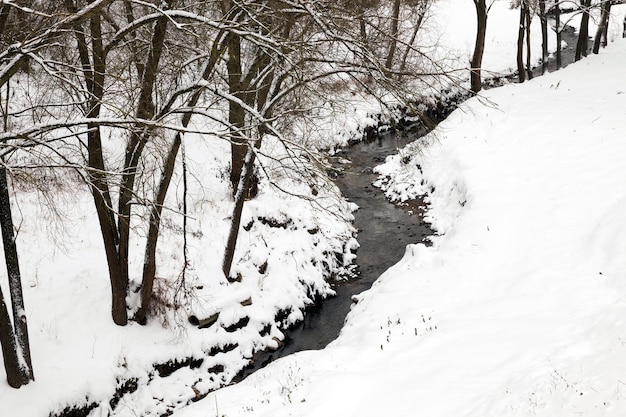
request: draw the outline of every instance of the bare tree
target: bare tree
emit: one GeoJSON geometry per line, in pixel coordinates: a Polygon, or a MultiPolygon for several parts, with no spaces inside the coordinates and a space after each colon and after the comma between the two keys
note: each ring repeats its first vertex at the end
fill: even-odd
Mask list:
{"type": "Polygon", "coordinates": [[[8,383],[13,387],[18,388],[34,379],[33,369],[32,367],[26,315],[25,311],[15,233],[12,219],[6,169],[3,165],[0,169],[0,227],[2,235],[13,315],[13,325],[9,322],[7,308],[0,288],[0,337],[8,383]]]}
{"type": "MultiPolygon", "coordinates": [[[[92,15],[89,22],[90,43],[86,40],[86,32],[82,26],[75,25],[74,29],[85,86],[87,106],[85,115],[89,119],[87,136],[88,172],[90,185],[99,221],[109,268],[112,296],[112,314],[114,322],[119,325],[125,325],[128,320],[126,300],[129,282],[128,263],[132,208],[139,163],[146,145],[150,139],[153,129],[144,123],[155,118],[154,90],[170,18],[160,9],[134,19],[132,9],[126,4],[126,17],[130,22],[122,28],[105,44],[102,31],[103,17],[99,15],[92,15]],[[131,127],[124,155],[124,162],[119,178],[117,201],[117,209],[114,208],[109,174],[105,166],[99,119],[105,92],[104,88],[107,74],[107,56],[124,37],[146,26],[151,27],[145,59],[137,59],[135,63],[138,78],[137,99],[131,127]]],[[[75,14],[76,6],[72,0],[64,0],[68,11],[75,14]]],[[[166,11],[174,1],[164,3],[166,11]]],[[[131,42],[128,47],[135,48],[135,44],[131,42]]]]}
{"type": "Polygon", "coordinates": [[[397,44],[398,30],[400,10],[401,4],[401,0],[394,0],[393,4],[391,20],[390,41],[390,44],[387,56],[385,62],[385,66],[387,69],[391,69],[396,49],[397,44]]]}
{"type": "MultiPolygon", "coordinates": [[[[85,116],[93,121],[88,123],[87,144],[89,181],[99,222],[107,260],[111,285],[113,321],[119,325],[127,324],[126,297],[126,291],[128,283],[128,276],[124,276],[120,256],[120,236],[112,208],[113,204],[105,167],[100,126],[97,121],[101,112],[104,93],[105,76],[107,72],[106,53],[102,35],[102,17],[98,14],[90,17],[88,26],[92,42],[88,42],[86,32],[82,24],[77,23],[73,27],[84,81],[87,106],[84,110],[85,116]]],[[[75,14],[77,10],[77,6],[73,0],[63,0],[68,12],[75,14]]]]}
{"type": "MultiPolygon", "coordinates": [[[[162,212],[167,194],[175,168],[178,154],[182,144],[183,132],[175,132],[175,137],[167,153],[153,203],[151,205],[148,236],[147,234],[142,278],[141,299],[141,306],[134,317],[140,323],[146,322],[150,304],[156,271],[156,252],[160,228],[162,212]]],[[[200,86],[201,82],[209,79],[215,70],[219,60],[224,53],[228,44],[228,33],[224,30],[220,30],[216,37],[208,58],[200,75],[200,79],[195,85],[200,86]]],[[[194,108],[200,100],[202,92],[202,88],[196,88],[186,104],[188,109],[194,108]]],[[[181,124],[184,129],[189,125],[193,113],[187,111],[181,118],[181,124]]],[[[161,115],[169,110],[169,103],[160,111],[161,115]]]]}
{"type": "MultiPolygon", "coordinates": [[[[291,161],[304,160],[302,146],[295,137],[294,123],[315,123],[315,111],[324,100],[338,100],[346,86],[366,89],[375,95],[390,90],[400,98],[403,94],[398,78],[421,75],[413,63],[420,53],[416,38],[427,9],[427,1],[404,0],[395,15],[378,0],[359,1],[359,7],[370,14],[361,16],[363,25],[354,25],[354,6],[344,1],[243,1],[197,2],[174,0],[159,3],[127,0],[62,0],[63,13],[53,14],[39,30],[22,41],[16,50],[5,48],[0,54],[0,80],[4,83],[19,73],[18,62],[33,62],[32,79],[38,78],[60,92],[50,103],[40,103],[43,115],[37,123],[17,127],[0,135],[5,146],[0,155],[14,148],[31,149],[43,147],[81,175],[91,191],[105,249],[112,300],[111,314],[116,325],[125,325],[134,311],[136,322],[145,323],[150,314],[154,280],[157,273],[157,246],[170,183],[180,162],[179,153],[193,117],[205,117],[213,135],[231,142],[231,181],[233,192],[233,219],[224,262],[224,274],[229,277],[245,198],[251,198],[255,172],[263,173],[261,142],[270,135],[282,142],[291,161]],[[129,271],[130,236],[145,236],[145,253],[140,287],[129,271]],[[141,292],[141,305],[126,305],[130,288],[141,292]],[[72,152],[59,148],[57,144],[71,144],[72,152]],[[108,136],[119,145],[105,147],[108,136]],[[405,16],[416,18],[400,27],[405,16]]],[[[307,172],[298,172],[306,182],[307,172]]],[[[36,113],[34,108],[19,111],[36,113]]]]}
{"type": "MultiPolygon", "coordinates": [[[[31,358],[27,321],[25,309],[15,232],[12,218],[10,193],[8,188],[7,171],[4,160],[0,158],[1,165],[0,170],[0,228],[2,235],[4,254],[11,301],[12,323],[1,287],[0,291],[0,343],[8,384],[14,388],[18,388],[34,380],[34,376],[31,358]]],[[[0,37],[2,45],[17,40],[11,36],[13,31],[9,27],[11,22],[10,15],[13,5],[3,4],[0,8],[0,37]]],[[[4,133],[8,130],[10,90],[9,77],[3,86],[7,94],[3,104],[0,98],[3,126],[4,133]]],[[[26,36],[28,32],[26,28],[22,28],[21,35],[26,36]]]]}
{"type": "Polygon", "coordinates": [[[478,93],[482,88],[481,72],[482,60],[484,52],[487,24],[487,20],[489,8],[487,5],[487,0],[473,0],[476,9],[477,29],[473,55],[470,64],[470,76],[471,92],[478,93]]]}
{"type": "Polygon", "coordinates": [[[576,48],[575,57],[575,61],[580,60],[583,56],[587,56],[588,50],[588,25],[590,16],[591,0],[581,0],[580,6],[582,10],[582,17],[580,25],[579,34],[576,48]]]}
{"type": "Polygon", "coordinates": [[[598,54],[601,46],[605,48],[607,44],[608,32],[608,26],[612,4],[612,0],[603,0],[601,7],[601,15],[599,24],[594,38],[593,51],[594,54],[598,54]]]}
{"type": "MultiPolygon", "coordinates": [[[[16,242],[16,238],[13,224],[7,178],[7,171],[3,159],[0,168],[0,223],[11,302],[11,308],[13,315],[13,323],[11,321],[6,303],[0,287],[0,343],[8,382],[10,386],[17,388],[30,382],[34,377],[31,359],[26,315],[24,305],[24,301],[16,242]]],[[[4,131],[8,130],[9,95],[9,83],[5,83],[6,95],[4,106],[0,106],[2,110],[4,131]]]]}
{"type": "Polygon", "coordinates": [[[548,59],[548,29],[546,9],[546,0],[538,0],[538,9],[541,27],[542,47],[541,49],[542,53],[541,61],[542,69],[542,75],[547,71],[548,59]]]}
{"type": "Polygon", "coordinates": [[[519,17],[518,33],[517,44],[517,52],[516,57],[518,76],[518,82],[522,84],[525,80],[525,73],[523,55],[523,50],[525,31],[525,2],[522,0],[519,7],[520,12],[519,17]]]}
{"type": "Polygon", "coordinates": [[[530,6],[527,1],[523,1],[524,7],[525,28],[526,44],[526,68],[527,76],[529,80],[533,78],[532,68],[531,53],[531,41],[530,37],[531,23],[532,18],[531,15],[531,10],[530,6]]]}
{"type": "Polygon", "coordinates": [[[556,0],[553,7],[554,9],[555,21],[556,43],[556,65],[558,71],[562,66],[562,33],[561,18],[561,14],[560,3],[556,0]]]}

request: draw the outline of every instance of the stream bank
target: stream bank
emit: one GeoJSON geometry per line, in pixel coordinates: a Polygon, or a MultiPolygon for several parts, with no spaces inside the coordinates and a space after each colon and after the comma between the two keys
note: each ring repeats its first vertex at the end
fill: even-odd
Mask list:
{"type": "MultiPolygon", "coordinates": [[[[400,260],[407,244],[423,242],[428,245],[428,237],[435,233],[421,220],[427,205],[421,200],[408,201],[400,206],[390,203],[379,189],[372,185],[378,176],[373,173],[374,167],[384,162],[386,157],[397,152],[402,147],[427,133],[426,129],[409,126],[406,130],[397,132],[391,131],[380,134],[376,127],[366,127],[363,141],[353,143],[330,158],[336,174],[335,182],[345,198],[360,206],[355,213],[354,224],[358,231],[357,274],[355,278],[335,284],[336,295],[316,304],[305,313],[303,322],[286,331],[284,343],[277,351],[261,353],[249,367],[243,370],[233,382],[237,382],[276,359],[299,351],[322,349],[339,335],[345,319],[352,303],[352,296],[367,290],[380,275],[400,260]]],[[[459,105],[472,96],[468,91],[451,95],[432,106],[425,115],[431,128],[443,120],[459,105]]],[[[577,36],[574,27],[566,26],[562,33],[565,46],[562,51],[562,68],[573,62],[577,36]]],[[[486,89],[517,82],[517,73],[485,80],[482,85],[486,89]]],[[[548,62],[547,71],[552,72],[557,70],[555,57],[551,55],[548,62]]],[[[533,76],[541,76],[541,64],[533,68],[533,76]]]]}

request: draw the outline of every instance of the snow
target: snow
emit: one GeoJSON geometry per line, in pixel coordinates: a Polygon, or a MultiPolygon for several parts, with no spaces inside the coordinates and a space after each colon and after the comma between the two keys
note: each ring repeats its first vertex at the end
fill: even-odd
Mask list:
{"type": "Polygon", "coordinates": [[[624,140],[626,89],[622,71],[626,63],[626,41],[618,39],[599,55],[521,85],[510,85],[484,92],[481,98],[470,99],[417,145],[401,152],[411,158],[390,157],[378,170],[381,184],[392,199],[425,194],[431,205],[428,217],[439,234],[432,247],[409,245],[402,260],[383,275],[370,290],[360,295],[339,338],[324,350],[301,352],[277,361],[238,384],[210,394],[205,400],[173,414],[177,417],[209,415],[242,416],[308,416],[337,415],[366,417],[383,415],[480,416],[625,415],[624,379],[626,351],[623,338],[626,333],[625,233],[626,229],[626,144],[624,140]]]}
{"type": "MultiPolygon", "coordinates": [[[[230,381],[260,349],[275,347],[284,337],[282,329],[302,318],[302,310],[313,302],[312,297],[322,297],[334,293],[328,281],[331,275],[347,273],[357,244],[353,236],[352,205],[340,199],[334,186],[319,179],[306,185],[297,182],[287,163],[280,165],[275,160],[285,159],[278,142],[267,139],[259,157],[266,171],[273,173],[271,182],[261,173],[259,197],[245,204],[232,276],[242,275],[241,282],[228,283],[220,269],[232,211],[232,204],[223,155],[228,142],[188,134],[186,146],[189,174],[188,265],[183,290],[178,292],[184,261],[181,234],[182,179],[177,172],[172,190],[163,219],[163,235],[157,252],[158,272],[155,284],[156,316],[145,327],[132,322],[126,327],[114,326],[110,311],[110,288],[105,257],[91,198],[84,186],[78,183],[60,186],[48,202],[27,184],[18,185],[13,210],[18,231],[17,244],[21,259],[26,314],[28,319],[35,382],[16,390],[0,384],[0,416],[6,412],[34,416],[60,412],[65,408],[100,403],[92,414],[110,413],[109,401],[124,384],[137,384],[139,389],[123,397],[115,408],[116,415],[160,415],[230,381]],[[196,370],[186,366],[171,377],[161,377],[155,365],[184,360],[202,360],[196,370]],[[208,329],[199,329],[187,322],[191,314],[203,319],[220,312],[217,322],[208,329]],[[317,206],[298,196],[312,197],[311,187],[316,188],[317,206]],[[241,329],[228,329],[242,320],[248,321],[241,329]],[[274,317],[281,311],[287,312],[281,324],[274,317]],[[174,310],[164,308],[165,301],[179,306],[174,310]],[[209,378],[207,369],[222,369],[209,378]],[[291,190],[292,196],[279,191],[276,187],[291,190]],[[325,210],[333,215],[320,215],[325,210]]],[[[139,228],[131,241],[130,277],[140,277],[144,249],[139,228]]],[[[137,294],[132,290],[127,303],[137,305],[137,294]]],[[[6,289],[6,278],[0,278],[0,284],[6,289]]],[[[139,284],[133,279],[131,289],[139,284]]]]}
{"type": "MultiPolygon", "coordinates": [[[[178,300],[182,307],[142,326],[132,323],[122,329],[111,322],[107,268],[89,194],[79,183],[56,190],[57,214],[39,194],[25,187],[17,190],[14,210],[36,381],[16,391],[0,383],[0,415],[47,416],[69,406],[102,402],[90,416],[151,416],[174,412],[174,417],[218,416],[425,415],[433,416],[536,415],[623,415],[626,410],[623,375],[626,352],[622,337],[626,332],[625,272],[626,172],[624,133],[626,43],[617,36],[607,49],[563,70],[524,83],[490,90],[465,103],[432,133],[377,168],[380,185],[392,200],[425,195],[431,206],[427,218],[438,232],[432,246],[408,245],[404,257],[363,294],[358,295],[340,337],[324,350],[298,353],[275,362],[240,383],[219,390],[186,407],[190,401],[228,382],[259,349],[277,346],[284,336],[274,315],[286,310],[283,326],[299,320],[312,294],[327,295],[332,293],[319,261],[340,253],[344,260],[329,266],[333,272],[344,272],[357,246],[349,221],[353,206],[338,198],[336,188],[322,181],[303,184],[270,157],[260,156],[276,183],[262,177],[259,197],[246,203],[233,274],[245,277],[241,282],[228,283],[220,269],[232,209],[226,177],[225,142],[190,132],[185,135],[190,174],[189,292],[175,294],[177,281],[157,279],[156,287],[164,298],[178,300]],[[153,364],[203,358],[198,368],[184,367],[165,378],[153,364]],[[219,311],[218,323],[202,331],[186,322],[189,313],[204,319],[219,311]],[[107,401],[128,380],[139,389],[122,397],[114,411],[107,401]],[[313,209],[307,201],[281,193],[277,186],[315,199],[324,210],[313,209]],[[247,316],[249,323],[237,332],[225,330],[247,316]],[[207,370],[223,367],[223,371],[209,377],[207,370]]],[[[466,66],[473,43],[474,6],[465,0],[438,1],[427,23],[452,69],[466,66]]],[[[489,15],[485,72],[502,73],[514,67],[518,11],[509,9],[507,1],[496,1],[489,15]]],[[[327,108],[328,122],[315,132],[324,143],[343,145],[381,107],[356,93],[345,109],[327,108]]],[[[179,277],[183,262],[178,212],[167,211],[158,253],[160,277],[179,277]]],[[[137,235],[132,242],[131,274],[139,276],[144,246],[137,235]]],[[[177,207],[182,195],[181,177],[177,172],[167,207],[177,207]]],[[[262,150],[269,155],[281,155],[281,146],[269,140],[262,150]]],[[[538,28],[533,30],[534,51],[538,51],[538,28]]]]}

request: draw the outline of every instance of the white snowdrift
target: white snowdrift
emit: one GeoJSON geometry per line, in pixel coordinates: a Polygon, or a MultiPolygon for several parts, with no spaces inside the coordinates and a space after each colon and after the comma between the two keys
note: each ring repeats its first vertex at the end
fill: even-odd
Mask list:
{"type": "Polygon", "coordinates": [[[422,150],[406,150],[411,160],[405,164],[396,156],[379,168],[390,196],[406,197],[427,192],[431,205],[430,219],[441,234],[432,247],[409,245],[403,260],[384,274],[353,308],[340,338],[323,351],[301,352],[274,363],[237,385],[220,390],[194,405],[176,413],[176,417],[253,415],[258,416],[491,416],[624,415],[626,411],[626,161],[626,82],[623,76],[626,65],[626,42],[619,40],[597,56],[590,57],[566,69],[525,83],[484,92],[482,98],[469,100],[427,138],[428,146],[422,150]]]}

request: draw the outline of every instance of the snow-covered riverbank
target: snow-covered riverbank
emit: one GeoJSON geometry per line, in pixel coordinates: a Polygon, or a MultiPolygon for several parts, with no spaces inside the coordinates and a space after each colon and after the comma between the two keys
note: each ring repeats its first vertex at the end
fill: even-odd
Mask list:
{"type": "Polygon", "coordinates": [[[626,411],[624,380],[626,357],[626,263],[623,255],[626,250],[626,149],[625,132],[626,84],[622,73],[626,63],[626,41],[618,40],[597,56],[592,56],[563,70],[521,85],[511,85],[485,92],[482,99],[470,99],[425,140],[428,146],[406,150],[379,168],[390,196],[407,197],[426,192],[431,203],[430,219],[441,234],[432,247],[409,245],[403,260],[385,273],[371,289],[359,297],[338,340],[324,350],[298,353],[270,365],[240,384],[214,392],[206,399],[174,415],[178,417],[215,416],[414,416],[486,416],[623,415],[626,411]]]}

